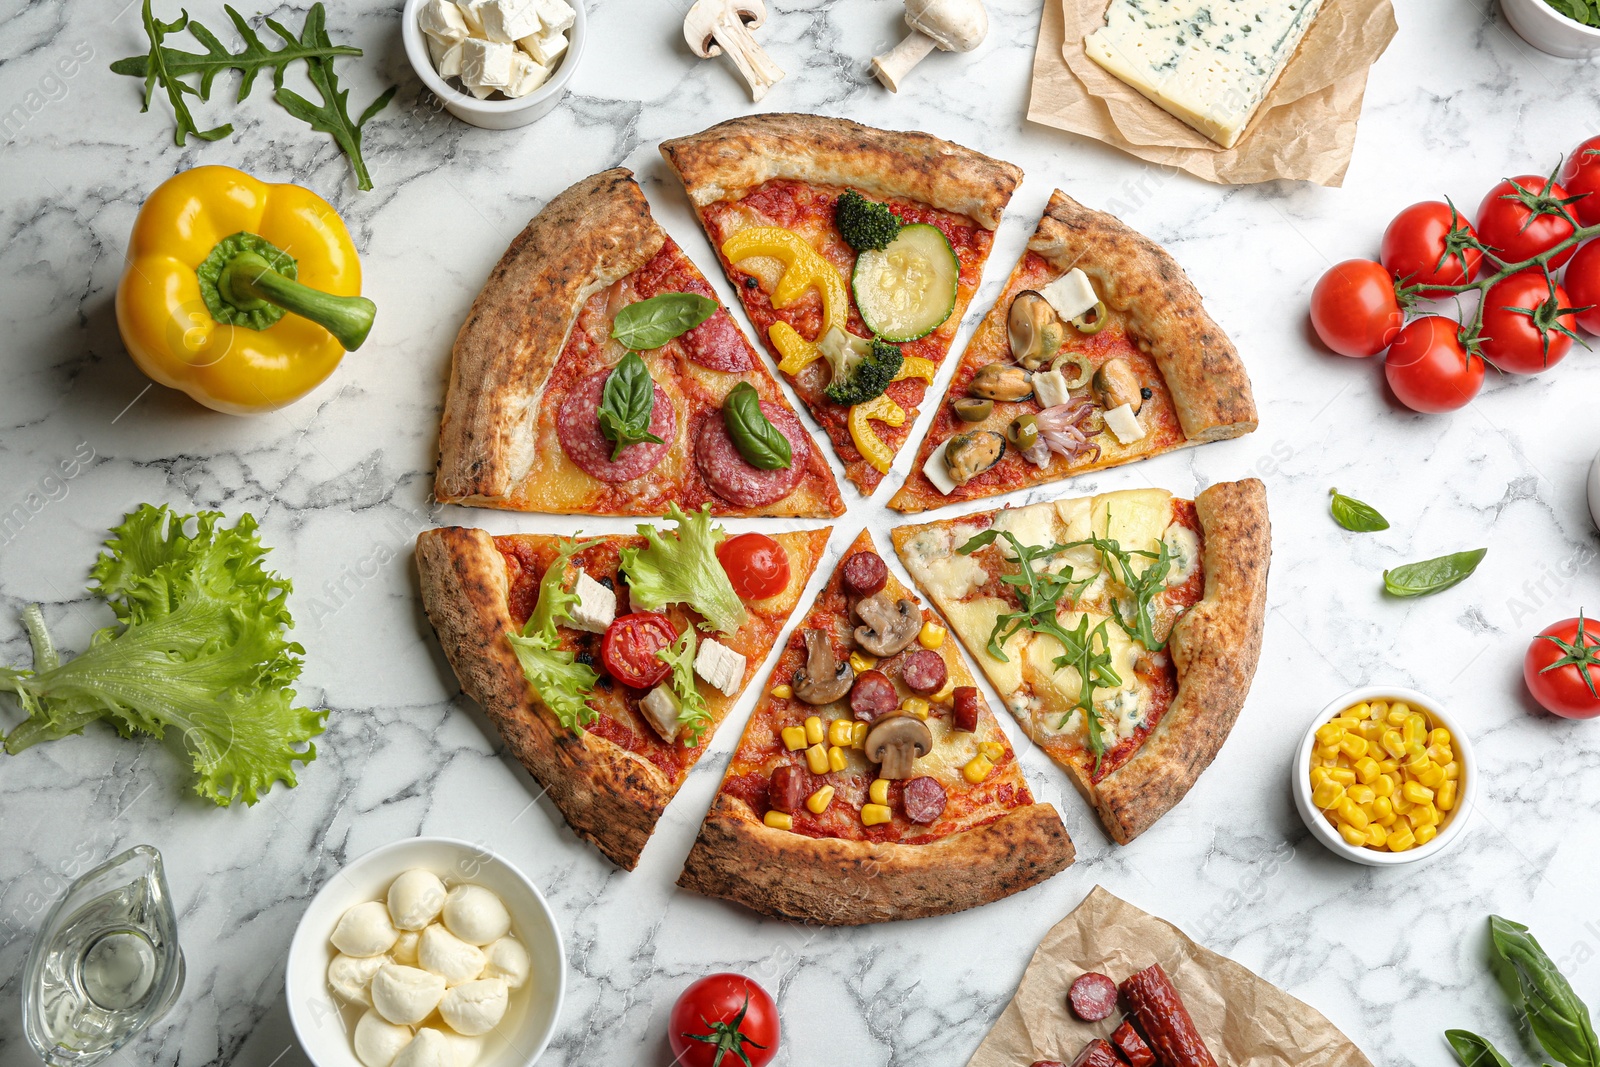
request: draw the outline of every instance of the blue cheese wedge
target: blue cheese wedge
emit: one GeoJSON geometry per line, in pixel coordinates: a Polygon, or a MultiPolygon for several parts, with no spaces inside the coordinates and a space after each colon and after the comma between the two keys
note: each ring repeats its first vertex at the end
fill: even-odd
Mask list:
{"type": "Polygon", "coordinates": [[[616,616],[616,593],[580,570],[573,592],[579,599],[569,610],[569,623],[572,628],[593,633],[604,633],[616,616]]]}
{"type": "Polygon", "coordinates": [[[1111,0],[1106,25],[1084,39],[1087,57],[1158,105],[1221,146],[1233,148],[1295,52],[1321,6],[1323,0],[1111,0]]]}
{"type": "Polygon", "coordinates": [[[712,639],[701,639],[694,664],[695,671],[710,685],[728,696],[734,696],[742,682],[747,664],[747,658],[712,639]]]}

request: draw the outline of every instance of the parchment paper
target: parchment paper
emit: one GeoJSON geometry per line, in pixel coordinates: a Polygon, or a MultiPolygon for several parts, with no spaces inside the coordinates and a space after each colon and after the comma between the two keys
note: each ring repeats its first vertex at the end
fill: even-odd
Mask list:
{"type": "Polygon", "coordinates": [[[969,1062],[967,1067],[1029,1067],[1035,1060],[1052,1059],[1067,1063],[1094,1037],[1108,1037],[1121,1019],[1120,1012],[1099,1023],[1084,1023],[1069,1014],[1065,994],[1072,981],[1088,970],[1099,971],[1119,982],[1153,963],[1159,963],[1171,979],[1217,1062],[1224,1067],[1373,1067],[1364,1054],[1320,1013],[1235,963],[1196,944],[1170,923],[1145,913],[1097,886],[1074,911],[1047,933],[1025,972],[1015,995],[969,1062]]]}
{"type": "Polygon", "coordinates": [[[1222,148],[1095,64],[1084,52],[1082,40],[1102,25],[1111,0],[1044,0],[1027,119],[1100,140],[1149,162],[1179,168],[1209,181],[1233,185],[1292,178],[1336,187],[1342,183],[1352,152],[1369,69],[1397,31],[1391,0],[1327,0],[1294,56],[1233,149],[1222,148]]]}

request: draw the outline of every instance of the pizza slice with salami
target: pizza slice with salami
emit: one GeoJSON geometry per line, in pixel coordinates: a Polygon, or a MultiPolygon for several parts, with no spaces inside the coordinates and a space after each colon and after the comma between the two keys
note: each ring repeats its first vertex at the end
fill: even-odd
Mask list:
{"type": "Polygon", "coordinates": [[[661,145],[661,153],[683,182],[696,213],[754,325],[795,390],[828,434],[850,480],[866,495],[876,488],[908,436],[923,397],[947,353],[980,279],[1001,214],[1022,176],[1019,168],[924,133],[878,130],[841,119],[792,114],[766,114],[735,119],[661,145]]]}
{"type": "Polygon", "coordinates": [[[1212,485],[1190,502],[1161,489],[1130,490],[1046,502],[896,528],[891,535],[897,551],[920,588],[934,601],[1033,742],[1064,768],[1117,842],[1127,844],[1179,802],[1213,760],[1231,730],[1248,691],[1259,658],[1271,547],[1265,490],[1259,479],[1212,485]]]}
{"type": "Polygon", "coordinates": [[[1056,190],[997,302],[974,332],[902,488],[890,499],[890,508],[913,514],[952,502],[983,498],[1153,456],[1186,446],[1240,436],[1257,428],[1257,417],[1250,382],[1236,348],[1207,312],[1181,267],[1159,246],[1110,215],[1087,208],[1056,190]]]}
{"type": "Polygon", "coordinates": [[[694,510],[708,503],[718,515],[833,516],[844,513],[835,475],[770,374],[702,275],[654,219],[630,172],[619,168],[586,178],[552,199],[509,246],[476,299],[454,344],[434,492],[440,501],[535,512],[646,516],[662,514],[669,502],[694,510]]]}
{"type": "Polygon", "coordinates": [[[774,666],[678,882],[685,888],[735,901],[768,915],[825,925],[852,925],[956,912],[1024,890],[1072,864],[1074,848],[1054,806],[1034,802],[1012,748],[940,620],[893,577],[864,530],[851,546],[774,666]]]}
{"type": "Polygon", "coordinates": [[[671,509],[677,530],[642,524],[637,535],[572,539],[547,535],[492,536],[481,529],[446,527],[423,532],[416,551],[424,607],[464,692],[481,704],[511,752],[543,786],[574,831],[624,869],[633,869],[660,816],[775,643],[823,553],[831,529],[727,537],[705,510],[687,515],[671,509]]]}

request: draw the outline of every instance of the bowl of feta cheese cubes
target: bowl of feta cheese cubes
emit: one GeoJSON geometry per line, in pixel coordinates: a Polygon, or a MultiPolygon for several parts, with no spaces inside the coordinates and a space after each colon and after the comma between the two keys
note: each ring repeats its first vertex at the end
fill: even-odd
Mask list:
{"type": "Polygon", "coordinates": [[[451,114],[471,124],[489,129],[509,129],[528,124],[548,113],[559,103],[577,66],[584,45],[586,21],[582,0],[406,0],[402,22],[404,45],[413,69],[451,114]]]}
{"type": "Polygon", "coordinates": [[[290,1020],[305,1053],[319,1067],[526,1067],[537,1060],[551,1038],[564,996],[564,950],[554,917],[537,888],[511,864],[483,846],[447,838],[416,838],[393,843],[364,855],[331,878],[309,904],[291,944],[285,984],[290,1020]]]}

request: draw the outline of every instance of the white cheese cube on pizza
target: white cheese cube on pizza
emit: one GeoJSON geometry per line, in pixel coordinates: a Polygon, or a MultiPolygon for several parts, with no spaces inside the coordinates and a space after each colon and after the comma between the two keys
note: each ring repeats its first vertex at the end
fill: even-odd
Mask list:
{"type": "Polygon", "coordinates": [[[1035,397],[1041,408],[1048,408],[1066,404],[1072,397],[1064,374],[1057,370],[1037,372],[1033,376],[1032,381],[1035,397]]]}
{"type": "Polygon", "coordinates": [[[694,665],[695,671],[709,684],[728,696],[734,695],[742,684],[748,658],[711,639],[704,639],[700,642],[694,665]]]}
{"type": "Polygon", "coordinates": [[[427,0],[418,11],[418,25],[431,42],[452,43],[461,41],[471,35],[469,27],[461,9],[453,0],[427,0]]]}
{"type": "Polygon", "coordinates": [[[540,33],[519,38],[517,44],[537,63],[548,68],[553,68],[564,54],[568,46],[567,34],[559,30],[547,30],[540,33]]]}
{"type": "Polygon", "coordinates": [[[461,78],[466,85],[476,93],[480,90],[504,90],[511,85],[514,72],[514,59],[516,50],[513,45],[470,38],[462,42],[461,78]]]}
{"type": "Polygon", "coordinates": [[[431,37],[427,38],[430,55],[436,70],[442,77],[459,77],[461,73],[461,61],[462,49],[460,41],[446,41],[431,37]]]}
{"type": "Polygon", "coordinates": [[[950,477],[946,461],[946,448],[949,442],[945,442],[933,451],[924,465],[924,473],[940,494],[949,495],[956,487],[956,482],[950,477]]]}
{"type": "Polygon", "coordinates": [[[1105,423],[1121,444],[1128,445],[1136,442],[1145,436],[1145,430],[1128,402],[1106,412],[1104,416],[1105,423]]]}
{"type": "Polygon", "coordinates": [[[526,96],[540,87],[549,78],[550,70],[519,49],[514,53],[513,60],[514,67],[512,83],[505,91],[506,95],[515,98],[526,96]]]}
{"type": "Polygon", "coordinates": [[[579,601],[569,608],[569,624],[572,628],[593,633],[604,633],[616,617],[616,593],[589,576],[586,572],[580,570],[573,591],[579,601]]]}
{"type": "Polygon", "coordinates": [[[534,0],[540,20],[546,32],[565,32],[575,23],[576,15],[572,7],[563,0],[534,0]]]}
{"type": "Polygon", "coordinates": [[[1073,268],[1061,277],[1037,291],[1063,320],[1071,320],[1092,309],[1100,301],[1086,274],[1080,268],[1073,268]]]}
{"type": "Polygon", "coordinates": [[[498,43],[512,44],[519,38],[540,32],[542,25],[535,0],[484,0],[475,7],[485,38],[498,43]]]}
{"type": "Polygon", "coordinates": [[[677,738],[680,727],[679,716],[681,705],[670,685],[662,684],[654,688],[640,701],[639,709],[653,729],[668,743],[674,742],[677,738]]]}

